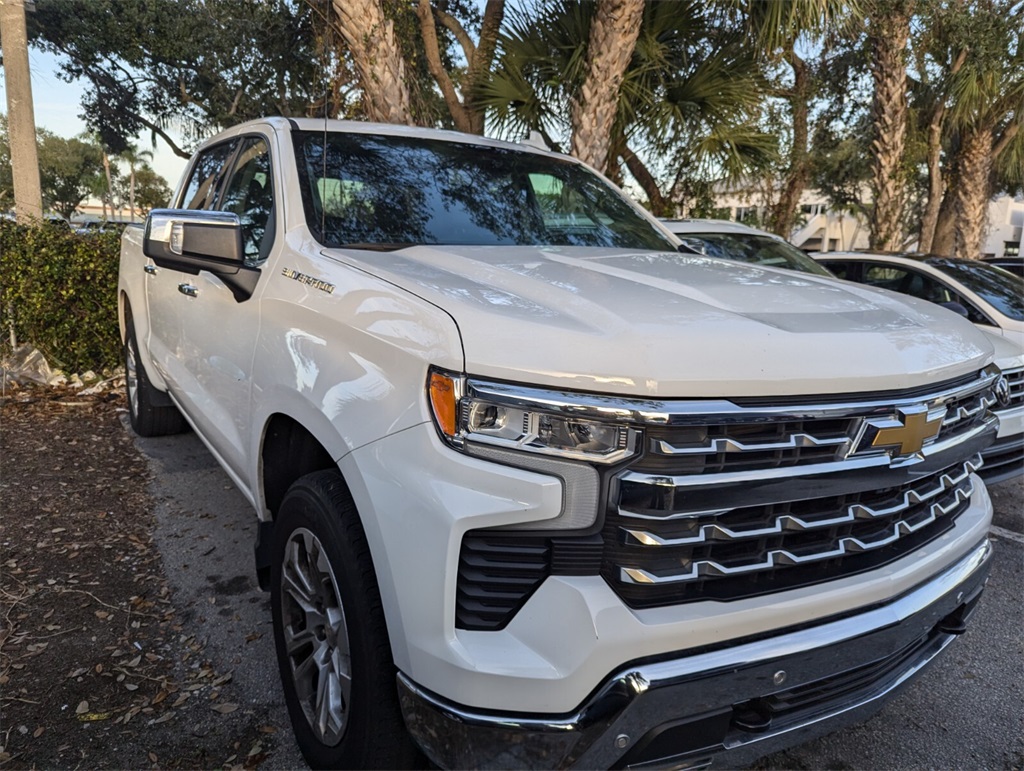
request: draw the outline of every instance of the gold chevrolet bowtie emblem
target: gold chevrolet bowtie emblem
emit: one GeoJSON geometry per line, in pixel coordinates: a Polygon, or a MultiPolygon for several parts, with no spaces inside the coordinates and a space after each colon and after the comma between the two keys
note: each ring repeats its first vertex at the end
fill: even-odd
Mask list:
{"type": "Polygon", "coordinates": [[[898,447],[896,455],[906,455],[919,452],[926,441],[937,436],[941,427],[944,415],[940,414],[930,417],[926,406],[899,411],[903,422],[895,419],[871,423],[878,430],[871,443],[871,447],[898,447]]]}

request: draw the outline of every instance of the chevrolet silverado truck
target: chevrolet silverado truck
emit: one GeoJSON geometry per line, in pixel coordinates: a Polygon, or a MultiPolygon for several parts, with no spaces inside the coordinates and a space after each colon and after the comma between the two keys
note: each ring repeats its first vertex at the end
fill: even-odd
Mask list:
{"type": "Polygon", "coordinates": [[[242,124],[203,143],[184,174],[171,206],[124,232],[118,289],[131,426],[144,436],[194,429],[256,511],[255,571],[271,600],[280,676],[297,742],[311,767],[402,767],[424,760],[449,768],[674,767],[737,764],[866,717],[964,631],[990,569],[990,500],[976,473],[998,427],[990,410],[1005,387],[983,334],[943,308],[828,279],[682,252],[668,231],[597,173],[572,159],[535,148],[454,133],[383,125],[274,118],[242,124]]]}

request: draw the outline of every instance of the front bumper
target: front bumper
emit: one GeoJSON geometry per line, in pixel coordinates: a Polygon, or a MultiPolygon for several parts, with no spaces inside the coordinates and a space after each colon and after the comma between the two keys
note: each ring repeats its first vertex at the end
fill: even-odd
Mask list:
{"type": "Polygon", "coordinates": [[[949,569],[891,602],[828,622],[666,660],[636,662],[613,674],[573,713],[549,716],[491,712],[462,707],[428,691],[399,673],[399,695],[408,729],[432,761],[445,768],[588,768],[664,766],[681,768],[705,766],[718,756],[733,766],[866,718],[961,633],[988,576],[991,548],[986,539],[949,569]]]}

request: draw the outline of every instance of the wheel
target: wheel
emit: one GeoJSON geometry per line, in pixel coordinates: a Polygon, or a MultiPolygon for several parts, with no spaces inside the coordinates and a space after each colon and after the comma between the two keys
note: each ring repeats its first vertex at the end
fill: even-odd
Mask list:
{"type": "Polygon", "coordinates": [[[276,519],[271,574],[271,598],[278,663],[288,711],[300,750],[311,768],[407,768],[422,760],[406,731],[398,702],[395,667],[392,660],[384,616],[369,548],[355,508],[341,475],[336,471],[319,471],[298,479],[286,493],[276,519]]]}
{"type": "Polygon", "coordinates": [[[160,404],[168,401],[168,397],[153,386],[148,377],[140,359],[133,321],[129,318],[126,324],[126,336],[124,350],[126,393],[131,428],[140,436],[147,437],[175,434],[185,431],[188,425],[183,416],[173,404],[160,404]]]}

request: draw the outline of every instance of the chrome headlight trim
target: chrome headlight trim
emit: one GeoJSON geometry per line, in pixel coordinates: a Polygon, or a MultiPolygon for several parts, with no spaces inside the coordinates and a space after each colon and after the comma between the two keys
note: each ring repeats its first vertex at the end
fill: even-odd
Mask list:
{"type": "Polygon", "coordinates": [[[599,397],[500,384],[466,378],[459,405],[459,437],[466,443],[604,465],[616,464],[634,455],[638,452],[640,431],[628,422],[629,412],[616,406],[618,399],[606,398],[607,406],[593,403],[599,397]],[[494,421],[491,427],[482,427],[480,416],[485,415],[494,421]]]}

